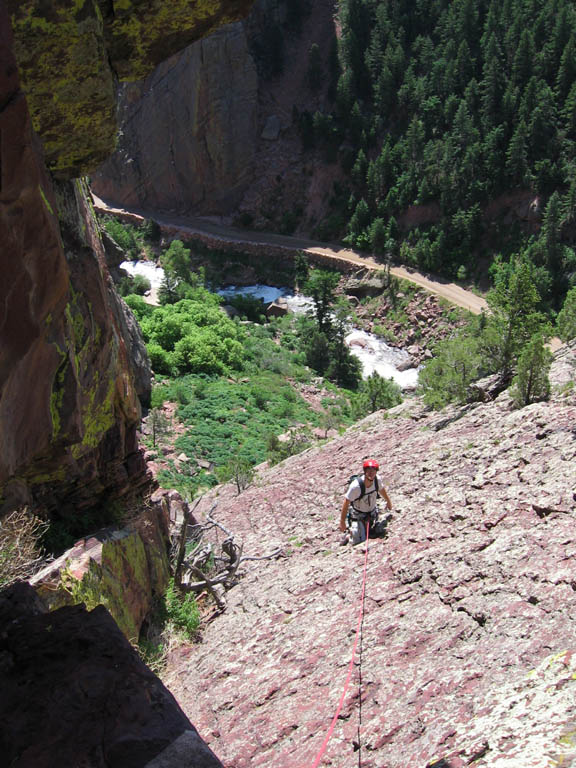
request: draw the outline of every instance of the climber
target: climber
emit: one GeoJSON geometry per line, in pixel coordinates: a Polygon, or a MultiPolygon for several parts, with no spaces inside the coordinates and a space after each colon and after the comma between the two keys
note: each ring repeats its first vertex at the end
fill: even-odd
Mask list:
{"type": "Polygon", "coordinates": [[[363,475],[352,476],[341,510],[339,530],[346,535],[342,541],[343,545],[351,539],[354,545],[364,542],[366,538],[366,524],[369,520],[370,533],[379,533],[377,526],[378,516],[377,500],[379,495],[386,501],[387,509],[392,511],[392,504],[387,492],[378,475],[379,463],[373,459],[368,459],[363,462],[363,475]],[[349,527],[349,535],[347,529],[347,523],[349,527]]]}

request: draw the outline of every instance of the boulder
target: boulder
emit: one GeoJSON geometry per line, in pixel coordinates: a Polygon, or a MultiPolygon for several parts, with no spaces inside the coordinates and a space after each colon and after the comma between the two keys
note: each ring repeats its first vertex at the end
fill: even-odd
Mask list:
{"type": "Polygon", "coordinates": [[[90,609],[102,604],[107,608],[126,637],[133,642],[137,640],[143,622],[150,612],[158,596],[164,593],[170,577],[170,568],[168,556],[170,544],[168,508],[158,502],[140,511],[138,518],[125,528],[107,528],[80,540],[74,546],[35,575],[30,582],[46,605],[52,610],[62,606],[83,603],[90,609]]]}
{"type": "Polygon", "coordinates": [[[0,650],[2,685],[0,689],[0,739],[4,764],[16,767],[52,768],[55,764],[63,766],[142,768],[223,768],[220,762],[202,740],[169,691],[144,663],[102,605],[89,612],[82,605],[66,606],[49,613],[43,609],[32,588],[22,583],[0,593],[0,650]]]}
{"type": "Polygon", "coordinates": [[[275,317],[279,317],[287,315],[289,310],[286,304],[282,304],[280,301],[271,302],[266,308],[265,313],[267,318],[275,317]]]}

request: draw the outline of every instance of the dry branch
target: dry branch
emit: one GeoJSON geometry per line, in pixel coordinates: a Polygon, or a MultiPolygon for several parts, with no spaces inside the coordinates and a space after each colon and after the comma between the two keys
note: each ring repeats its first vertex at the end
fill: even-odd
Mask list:
{"type": "MultiPolygon", "coordinates": [[[[197,592],[208,591],[214,600],[219,610],[225,610],[225,603],[217,592],[216,587],[230,589],[236,581],[238,569],[242,562],[269,559],[283,554],[281,547],[268,555],[248,557],[242,556],[243,546],[234,542],[234,534],[212,516],[217,504],[215,503],[211,508],[204,523],[190,525],[191,512],[186,510],[179,538],[178,557],[175,572],[175,581],[182,590],[197,592]],[[192,530],[192,538],[199,544],[206,535],[215,528],[227,534],[221,545],[222,555],[213,554],[212,545],[208,542],[202,547],[197,547],[190,557],[185,557],[185,546],[188,539],[188,532],[192,530]],[[209,572],[207,566],[211,556],[213,556],[213,565],[209,572]]],[[[194,505],[195,509],[201,499],[194,505]]]]}

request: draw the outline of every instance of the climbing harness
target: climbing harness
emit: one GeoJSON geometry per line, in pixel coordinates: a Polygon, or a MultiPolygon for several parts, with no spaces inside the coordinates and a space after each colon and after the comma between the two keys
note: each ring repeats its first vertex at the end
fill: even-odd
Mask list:
{"type": "Polygon", "coordinates": [[[329,741],[331,737],[338,719],[349,687],[357,649],[360,639],[359,670],[360,674],[359,709],[358,740],[355,748],[358,752],[359,766],[361,766],[361,736],[360,732],[361,724],[361,700],[362,696],[361,683],[361,659],[362,645],[361,641],[364,613],[366,580],[367,564],[369,546],[368,545],[368,538],[370,523],[368,520],[366,533],[367,533],[361,593],[360,605],[354,642],[346,679],[343,691],[338,704],[337,709],[324,740],[313,763],[311,768],[317,768],[327,747],[329,741]]]}

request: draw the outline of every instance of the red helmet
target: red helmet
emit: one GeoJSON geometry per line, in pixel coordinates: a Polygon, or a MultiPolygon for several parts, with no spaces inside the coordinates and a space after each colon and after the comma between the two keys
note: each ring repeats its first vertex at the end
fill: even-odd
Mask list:
{"type": "Polygon", "coordinates": [[[373,459],[366,459],[363,464],[363,469],[372,468],[378,469],[379,465],[377,461],[373,459]]]}

